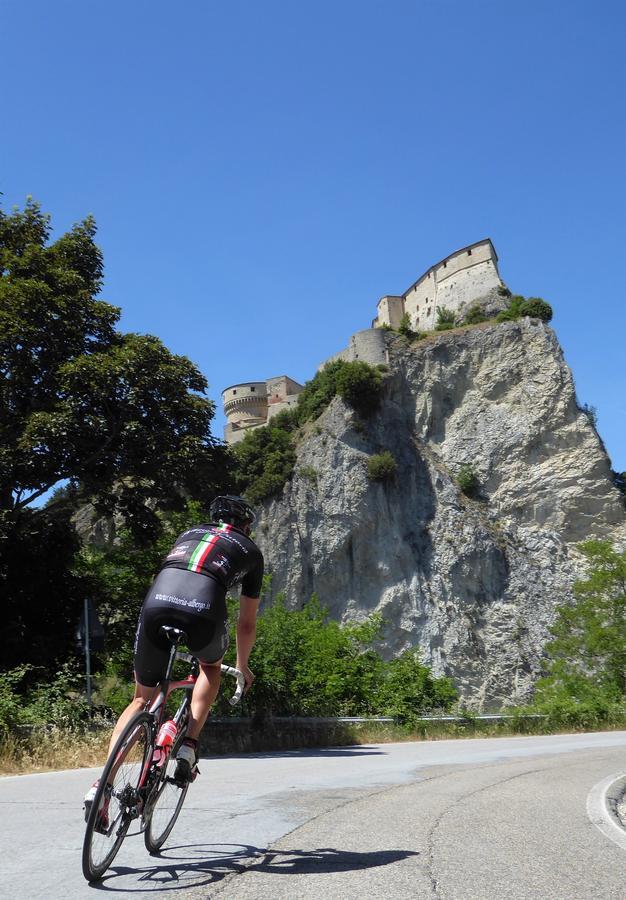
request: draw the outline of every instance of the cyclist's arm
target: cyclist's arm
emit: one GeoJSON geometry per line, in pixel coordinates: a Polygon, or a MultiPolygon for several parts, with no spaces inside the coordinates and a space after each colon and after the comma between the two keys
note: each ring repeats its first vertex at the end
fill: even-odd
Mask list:
{"type": "Polygon", "coordinates": [[[248,660],[256,638],[256,622],[260,598],[252,598],[242,594],[240,598],[240,605],[236,631],[237,653],[236,667],[243,672],[246,679],[246,690],[251,686],[254,676],[248,666],[248,660]]]}

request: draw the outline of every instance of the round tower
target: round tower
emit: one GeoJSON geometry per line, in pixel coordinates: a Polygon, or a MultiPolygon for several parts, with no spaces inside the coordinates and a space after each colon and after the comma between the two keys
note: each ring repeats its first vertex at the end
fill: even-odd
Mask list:
{"type": "Polygon", "coordinates": [[[266,381],[236,384],[228,387],[222,393],[223,409],[228,422],[225,428],[225,440],[230,443],[234,443],[243,438],[246,429],[253,426],[266,424],[268,403],[266,381]]]}

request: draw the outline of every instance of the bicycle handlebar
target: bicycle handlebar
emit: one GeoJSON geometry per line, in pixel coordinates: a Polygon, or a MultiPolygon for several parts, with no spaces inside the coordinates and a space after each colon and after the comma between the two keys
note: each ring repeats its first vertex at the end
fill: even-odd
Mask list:
{"type": "Polygon", "coordinates": [[[230,704],[234,706],[241,700],[245,687],[245,677],[241,671],[233,667],[222,664],[221,667],[221,671],[236,678],[237,686],[235,693],[229,700],[230,704]]]}
{"type": "MultiPolygon", "coordinates": [[[[229,699],[229,703],[234,706],[241,701],[245,687],[245,678],[242,672],[234,667],[222,664],[221,669],[222,672],[236,678],[237,683],[237,687],[233,696],[229,699]]],[[[195,659],[193,655],[177,650],[176,654],[176,658],[185,661],[189,663],[193,663],[195,659]]]]}

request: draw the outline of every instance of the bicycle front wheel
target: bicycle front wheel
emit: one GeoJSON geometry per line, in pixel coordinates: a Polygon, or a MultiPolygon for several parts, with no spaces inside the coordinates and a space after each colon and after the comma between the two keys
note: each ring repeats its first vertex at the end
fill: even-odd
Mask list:
{"type": "Polygon", "coordinates": [[[186,721],[179,726],[179,731],[168,758],[159,782],[154,789],[155,793],[148,801],[148,809],[146,817],[144,836],[146,849],[153,855],[158,852],[170,834],[179,815],[189,787],[189,782],[182,785],[176,783],[173,779],[174,772],[176,768],[176,754],[184,738],[186,730],[186,721]]]}
{"type": "Polygon", "coordinates": [[[142,800],[140,792],[152,754],[152,715],[147,712],[139,712],[123,731],[105,765],[88,818],[82,854],[82,865],[85,878],[90,882],[100,879],[115,857],[125,837],[131,822],[141,814],[142,800]]]}

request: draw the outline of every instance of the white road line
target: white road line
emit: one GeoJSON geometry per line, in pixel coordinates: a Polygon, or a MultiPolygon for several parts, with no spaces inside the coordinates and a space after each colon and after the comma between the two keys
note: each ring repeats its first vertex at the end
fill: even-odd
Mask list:
{"type": "Polygon", "coordinates": [[[626,791],[626,774],[621,773],[611,775],[594,786],[589,793],[587,799],[587,815],[591,822],[608,838],[626,851],[626,831],[619,821],[616,810],[616,806],[626,791]]]}

